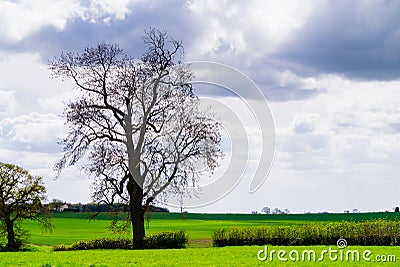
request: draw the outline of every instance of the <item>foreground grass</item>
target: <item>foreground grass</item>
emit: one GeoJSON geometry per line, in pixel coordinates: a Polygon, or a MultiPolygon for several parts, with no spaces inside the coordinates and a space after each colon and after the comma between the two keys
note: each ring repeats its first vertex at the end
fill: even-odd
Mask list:
{"type": "MultiPolygon", "coordinates": [[[[270,260],[262,261],[258,260],[257,255],[258,251],[264,250],[265,246],[250,246],[246,247],[203,248],[196,248],[173,250],[101,250],[79,251],[57,252],[50,251],[49,247],[33,247],[31,252],[4,252],[0,253],[0,266],[267,266],[315,266],[313,265],[325,266],[397,266],[397,262],[375,262],[375,255],[395,255],[396,259],[400,259],[400,249],[397,247],[351,247],[344,249],[359,250],[361,254],[367,249],[372,251],[371,262],[367,262],[361,259],[359,261],[346,261],[344,257],[342,262],[339,257],[336,261],[330,261],[327,255],[322,262],[307,261],[309,260],[296,262],[292,261],[282,262],[277,259],[276,255],[270,260]]],[[[314,249],[319,257],[322,250],[330,248],[325,246],[303,246],[299,247],[275,246],[270,246],[267,251],[276,250],[285,250],[288,254],[291,250],[296,249],[300,253],[304,250],[314,249]]],[[[335,246],[331,249],[337,249],[335,246]]]]}

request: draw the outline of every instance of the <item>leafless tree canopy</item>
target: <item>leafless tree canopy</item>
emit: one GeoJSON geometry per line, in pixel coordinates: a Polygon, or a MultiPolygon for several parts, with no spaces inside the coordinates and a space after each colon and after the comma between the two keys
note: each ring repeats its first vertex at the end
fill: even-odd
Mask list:
{"type": "Polygon", "coordinates": [[[135,195],[141,195],[142,204],[148,204],[162,192],[182,190],[197,183],[200,165],[203,171],[212,171],[217,165],[222,153],[220,149],[220,124],[213,119],[209,111],[199,110],[199,100],[195,95],[190,81],[192,77],[191,66],[180,64],[183,57],[183,49],[181,43],[171,39],[164,33],[151,28],[143,39],[147,52],[138,60],[126,55],[122,49],[115,44],[102,43],[95,47],[86,48],[81,54],[64,53],[49,64],[54,77],[72,78],[76,85],[76,99],[69,103],[64,113],[69,131],[67,137],[62,141],[65,153],[55,167],[59,172],[67,166],[76,164],[81,157],[86,157],[89,164],[84,167],[95,177],[94,200],[112,203],[116,200],[130,202],[135,195]]]}

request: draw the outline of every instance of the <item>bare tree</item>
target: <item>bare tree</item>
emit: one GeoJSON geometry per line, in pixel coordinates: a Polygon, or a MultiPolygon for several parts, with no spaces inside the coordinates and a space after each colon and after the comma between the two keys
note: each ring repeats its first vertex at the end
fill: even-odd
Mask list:
{"type": "Polygon", "coordinates": [[[45,228],[51,230],[52,228],[48,214],[49,214],[48,209],[41,203],[46,199],[45,195],[46,191],[41,177],[29,174],[28,171],[12,164],[0,163],[0,228],[1,234],[7,235],[7,248],[18,249],[22,244],[26,231],[21,228],[21,222],[28,219],[37,221],[42,224],[45,228]]]}
{"type": "Polygon", "coordinates": [[[192,186],[196,186],[201,172],[214,170],[222,154],[220,147],[220,124],[212,118],[210,111],[199,109],[199,102],[190,83],[192,73],[189,66],[180,64],[183,57],[182,43],[169,38],[166,33],[151,28],[145,35],[143,39],[147,52],[138,60],[128,56],[117,45],[102,43],[95,47],[88,47],[81,54],[69,53],[64,54],[50,62],[50,68],[55,77],[70,78],[76,83],[77,99],[69,103],[64,113],[70,133],[62,142],[64,146],[64,155],[54,168],[59,172],[67,166],[76,164],[81,157],[86,157],[88,164],[83,167],[94,176],[94,200],[111,204],[117,201],[128,203],[130,210],[130,218],[133,229],[133,242],[135,247],[139,248],[143,246],[144,231],[144,212],[154,199],[165,193],[180,193],[192,186]]]}

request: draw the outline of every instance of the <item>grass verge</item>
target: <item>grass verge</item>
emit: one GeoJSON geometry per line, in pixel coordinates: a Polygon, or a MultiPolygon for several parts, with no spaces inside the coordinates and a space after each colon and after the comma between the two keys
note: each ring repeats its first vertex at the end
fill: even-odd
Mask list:
{"type": "MultiPolygon", "coordinates": [[[[366,250],[370,250],[372,254],[369,257],[370,261],[366,261],[361,258],[359,261],[347,260],[340,260],[339,256],[336,260],[330,260],[327,253],[323,261],[316,262],[312,260],[296,261],[288,260],[284,262],[280,261],[276,255],[279,250],[286,251],[286,259],[292,250],[297,250],[300,254],[305,250],[314,250],[318,258],[324,249],[328,251],[329,247],[323,246],[274,246],[268,247],[268,252],[275,251],[274,257],[270,260],[269,258],[264,261],[260,261],[257,257],[258,252],[266,250],[264,246],[245,246],[243,247],[203,248],[160,250],[100,250],[78,251],[52,252],[49,247],[32,247],[32,251],[28,252],[20,252],[0,253],[0,266],[315,266],[316,264],[320,266],[398,266],[398,262],[379,261],[378,263],[376,256],[380,256],[380,260],[385,256],[393,255],[397,258],[400,258],[400,248],[396,247],[358,247],[354,246],[345,248],[344,252],[351,250],[359,250],[361,254],[366,250]]],[[[331,248],[338,250],[337,246],[331,248]]],[[[337,255],[341,256],[338,251],[337,255]]]]}

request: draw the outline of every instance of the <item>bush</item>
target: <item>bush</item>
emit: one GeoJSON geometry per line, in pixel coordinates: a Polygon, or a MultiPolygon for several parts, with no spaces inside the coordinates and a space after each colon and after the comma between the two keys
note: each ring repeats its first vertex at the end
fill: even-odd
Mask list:
{"type": "Polygon", "coordinates": [[[180,248],[184,248],[188,242],[188,238],[185,233],[184,231],[180,231],[176,232],[161,232],[145,238],[145,248],[150,249],[157,249],[180,248]]]}
{"type": "Polygon", "coordinates": [[[65,251],[72,250],[69,248],[71,247],[63,244],[59,245],[57,245],[53,246],[53,251],[65,251]]]}
{"type": "MultiPolygon", "coordinates": [[[[115,239],[111,238],[100,238],[102,239],[88,240],[84,240],[76,242],[69,246],[63,245],[58,245],[53,247],[54,251],[81,250],[100,249],[133,249],[133,244],[131,239],[123,238],[119,238],[115,239]]],[[[184,248],[188,242],[188,238],[183,230],[176,232],[164,232],[155,234],[145,238],[144,243],[144,249],[167,249],[184,248]]]]}
{"type": "Polygon", "coordinates": [[[273,226],[268,226],[249,228],[235,228],[216,230],[212,236],[213,245],[217,247],[230,246],[253,245],[264,245],[268,244],[273,245],[335,245],[338,239],[343,238],[351,245],[380,245],[384,246],[393,245],[400,245],[400,222],[396,221],[376,220],[377,221],[354,222],[347,222],[347,221],[331,223],[311,223],[302,225],[284,226],[275,227],[273,226]]]}
{"type": "Polygon", "coordinates": [[[132,241],[128,239],[124,239],[120,238],[116,239],[108,238],[104,238],[100,239],[90,240],[79,241],[71,245],[70,249],[73,250],[80,250],[99,249],[131,249],[132,247],[132,241]]]}

